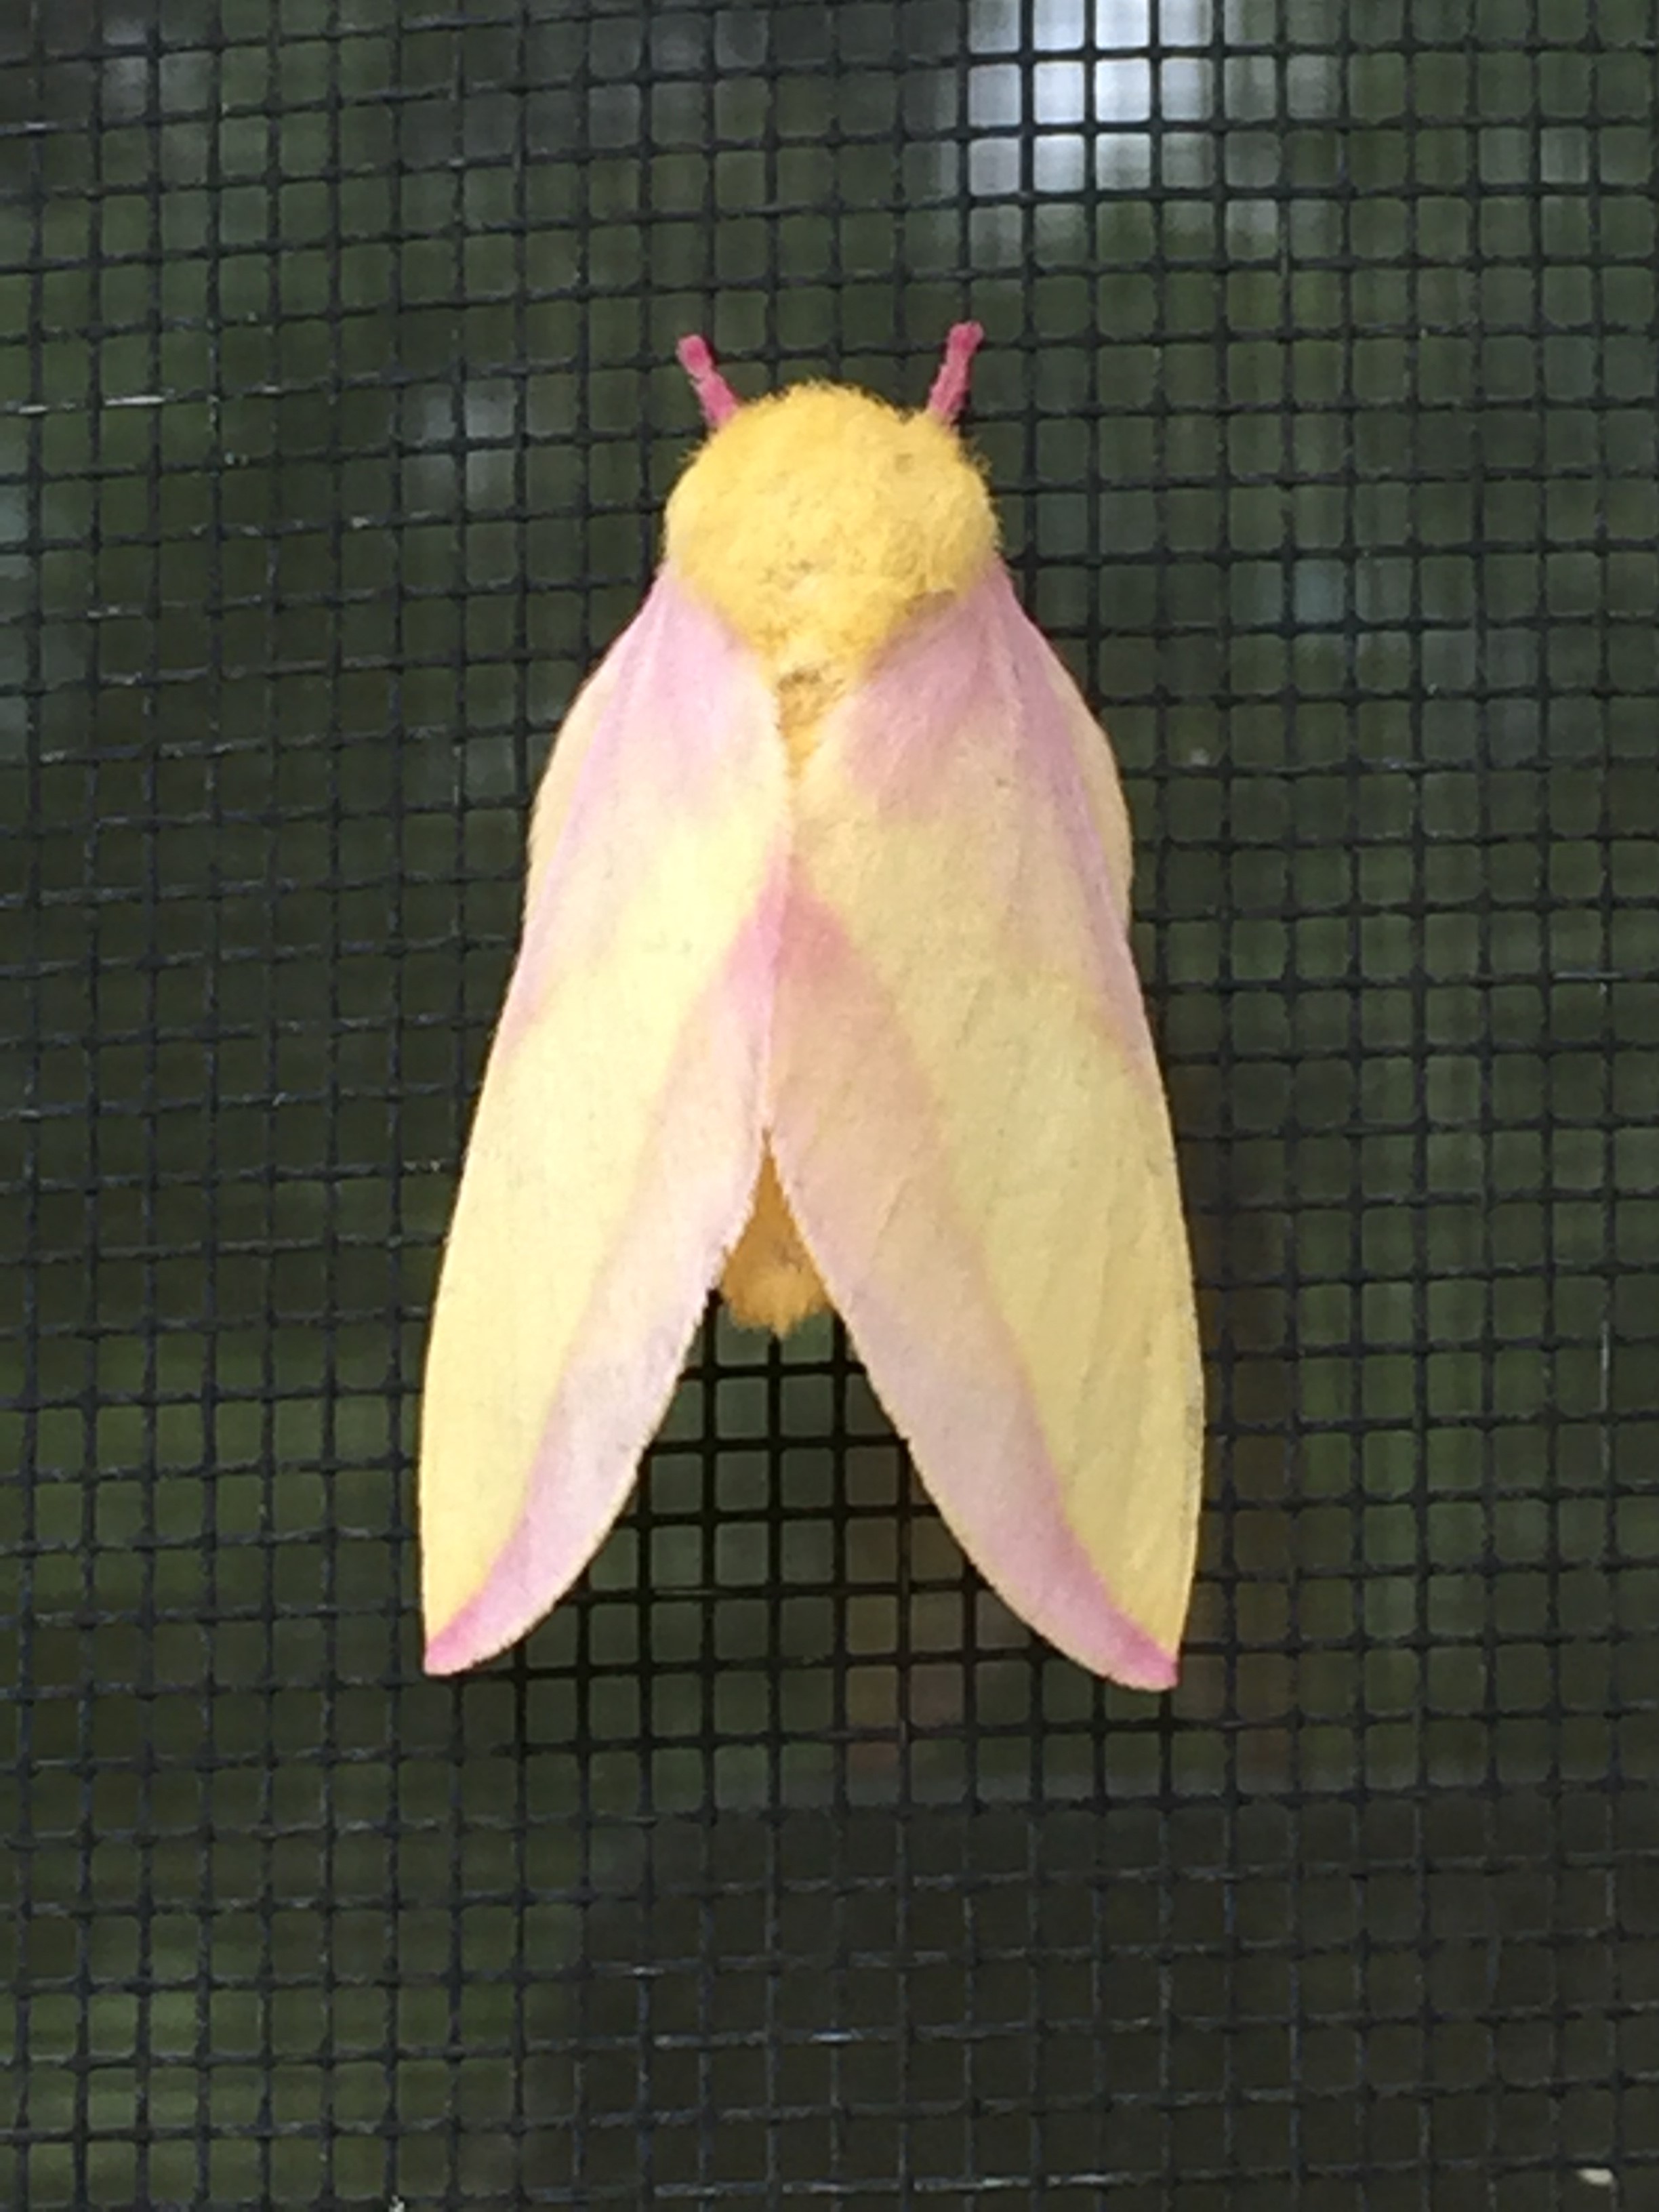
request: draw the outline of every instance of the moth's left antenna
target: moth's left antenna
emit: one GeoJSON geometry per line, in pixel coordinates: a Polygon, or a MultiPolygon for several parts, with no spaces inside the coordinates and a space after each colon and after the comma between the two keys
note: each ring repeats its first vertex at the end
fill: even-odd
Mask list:
{"type": "Polygon", "coordinates": [[[699,335],[686,336],[678,343],[676,355],[692,383],[706,421],[711,428],[720,427],[737,411],[739,402],[717,367],[711,349],[706,340],[699,335]]]}

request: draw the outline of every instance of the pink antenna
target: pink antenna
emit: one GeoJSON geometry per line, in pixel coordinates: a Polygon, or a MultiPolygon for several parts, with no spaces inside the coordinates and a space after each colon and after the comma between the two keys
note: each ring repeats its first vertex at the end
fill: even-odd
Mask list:
{"type": "Polygon", "coordinates": [[[968,396],[972,359],[984,336],[982,326],[972,321],[955,325],[947,334],[944,359],[927,402],[927,410],[945,423],[956,422],[968,396]]]}
{"type": "Polygon", "coordinates": [[[704,338],[696,334],[681,338],[677,348],[678,359],[692,382],[707,423],[712,429],[720,427],[736,412],[740,404],[716,366],[711,349],[704,338]]]}

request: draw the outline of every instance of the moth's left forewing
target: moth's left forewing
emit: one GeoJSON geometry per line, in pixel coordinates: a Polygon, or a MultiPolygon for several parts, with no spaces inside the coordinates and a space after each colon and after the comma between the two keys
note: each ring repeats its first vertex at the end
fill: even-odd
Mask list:
{"type": "Polygon", "coordinates": [[[471,1665],[526,1632],[580,1572],[620,1510],[665,1407],[722,1258],[742,1229],[760,1165],[764,1070],[787,838],[786,770],[774,705],[750,654],[666,574],[576,703],[537,805],[524,937],[478,1103],[437,1291],[423,1392],[419,1482],[427,1667],[441,1673],[471,1665]]]}
{"type": "Polygon", "coordinates": [[[769,1118],[780,1173],[815,1261],[941,1512],[980,1569],[1019,1614],[1082,1662],[1124,1681],[1159,1687],[1173,1680],[1192,1575],[1201,1464],[1201,1382],[1190,1269],[1169,1120],[1127,937],[1128,825],[1105,744],[1052,651],[1020,611],[1000,563],[969,592],[903,633],[827,722],[794,791],[793,852],[774,1021],[769,1118]]]}

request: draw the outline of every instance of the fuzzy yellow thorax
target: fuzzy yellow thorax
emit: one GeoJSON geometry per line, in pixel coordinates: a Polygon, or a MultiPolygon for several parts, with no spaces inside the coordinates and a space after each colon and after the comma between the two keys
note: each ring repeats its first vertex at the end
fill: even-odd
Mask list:
{"type": "Polygon", "coordinates": [[[678,574],[750,643],[780,693],[799,689],[814,720],[878,649],[927,600],[957,595],[978,576],[996,549],[995,518],[983,479],[951,428],[927,412],[904,413],[866,393],[844,387],[807,383],[744,404],[706,441],[676,488],[666,507],[665,556],[678,574]]]}

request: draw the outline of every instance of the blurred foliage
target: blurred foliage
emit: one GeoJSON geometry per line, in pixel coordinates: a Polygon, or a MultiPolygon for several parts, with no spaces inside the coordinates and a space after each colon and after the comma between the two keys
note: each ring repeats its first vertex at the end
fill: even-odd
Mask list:
{"type": "MultiPolygon", "coordinates": [[[[7,1437],[28,1479],[0,1492],[17,1737],[30,2203],[418,2202],[451,2172],[455,2110],[487,2197],[517,2130],[558,2185],[573,2032],[634,2063],[637,1976],[696,1980],[690,1897],[835,1808],[848,1866],[896,1802],[1012,1960],[1036,1907],[975,1860],[1032,1831],[988,1806],[1110,1806],[1070,1878],[1132,1881],[1147,1949],[1121,1942],[1124,2038],[1157,2014],[1150,1924],[1178,1915],[1201,1961],[1224,1843],[1179,1824],[1285,1809],[1261,1845],[1264,1896],[1310,1848],[1351,1871],[1376,1846],[1352,1802],[1431,1785],[1454,1826],[1494,1784],[1550,1793],[1526,1850],[1557,1852],[1608,1771],[1650,1784],[1659,1742],[1630,1654],[1659,1596],[1655,1385],[1656,375],[1653,24],[1650,0],[1534,0],[1528,49],[1494,0],[1165,0],[1157,51],[1134,0],[660,9],[496,3],[426,18],[386,0],[60,0],[0,19],[0,769],[8,819],[9,1097],[32,1150],[11,1238],[7,1437]],[[660,500],[695,434],[672,342],[706,328],[743,391],[821,371],[919,399],[945,324],[971,312],[988,325],[973,412],[1026,598],[1109,715],[1142,842],[1141,951],[1167,1053],[1214,1347],[1215,1492],[1188,1676],[1167,1711],[1086,1682],[975,1590],[827,1328],[771,1352],[720,1325],[681,1392],[634,1517],[524,1656],[459,1687],[418,1675],[407,1492],[415,1388],[437,1241],[515,928],[525,805],[562,705],[644,586],[660,500]],[[134,2052],[146,2055],[145,2130],[131,2130],[134,2052]]],[[[1336,1882],[1296,1938],[1348,1975],[1355,1936],[1336,1882]]],[[[585,2093],[635,2160],[634,2075],[585,2093]]],[[[1221,2155],[1202,2130],[1123,2170],[1194,2173],[1221,2155]]],[[[1376,2069],[1388,2002],[1330,1991],[1376,2069]]],[[[1471,1907],[1482,1942],[1527,1921],[1503,1881],[1471,1907]]],[[[948,2039],[964,1999],[948,1975],[909,2000],[948,2039]]],[[[1200,2070],[1241,1997],[1193,2002],[1200,2070]]],[[[836,1937],[898,1954],[873,1900],[836,1937]]],[[[1607,1905],[1558,1906],[1590,1960],[1607,1905]]],[[[661,2059],[669,2106],[708,2096],[661,2059]]],[[[808,2068],[797,2102],[850,2094],[808,2068]]]]}

